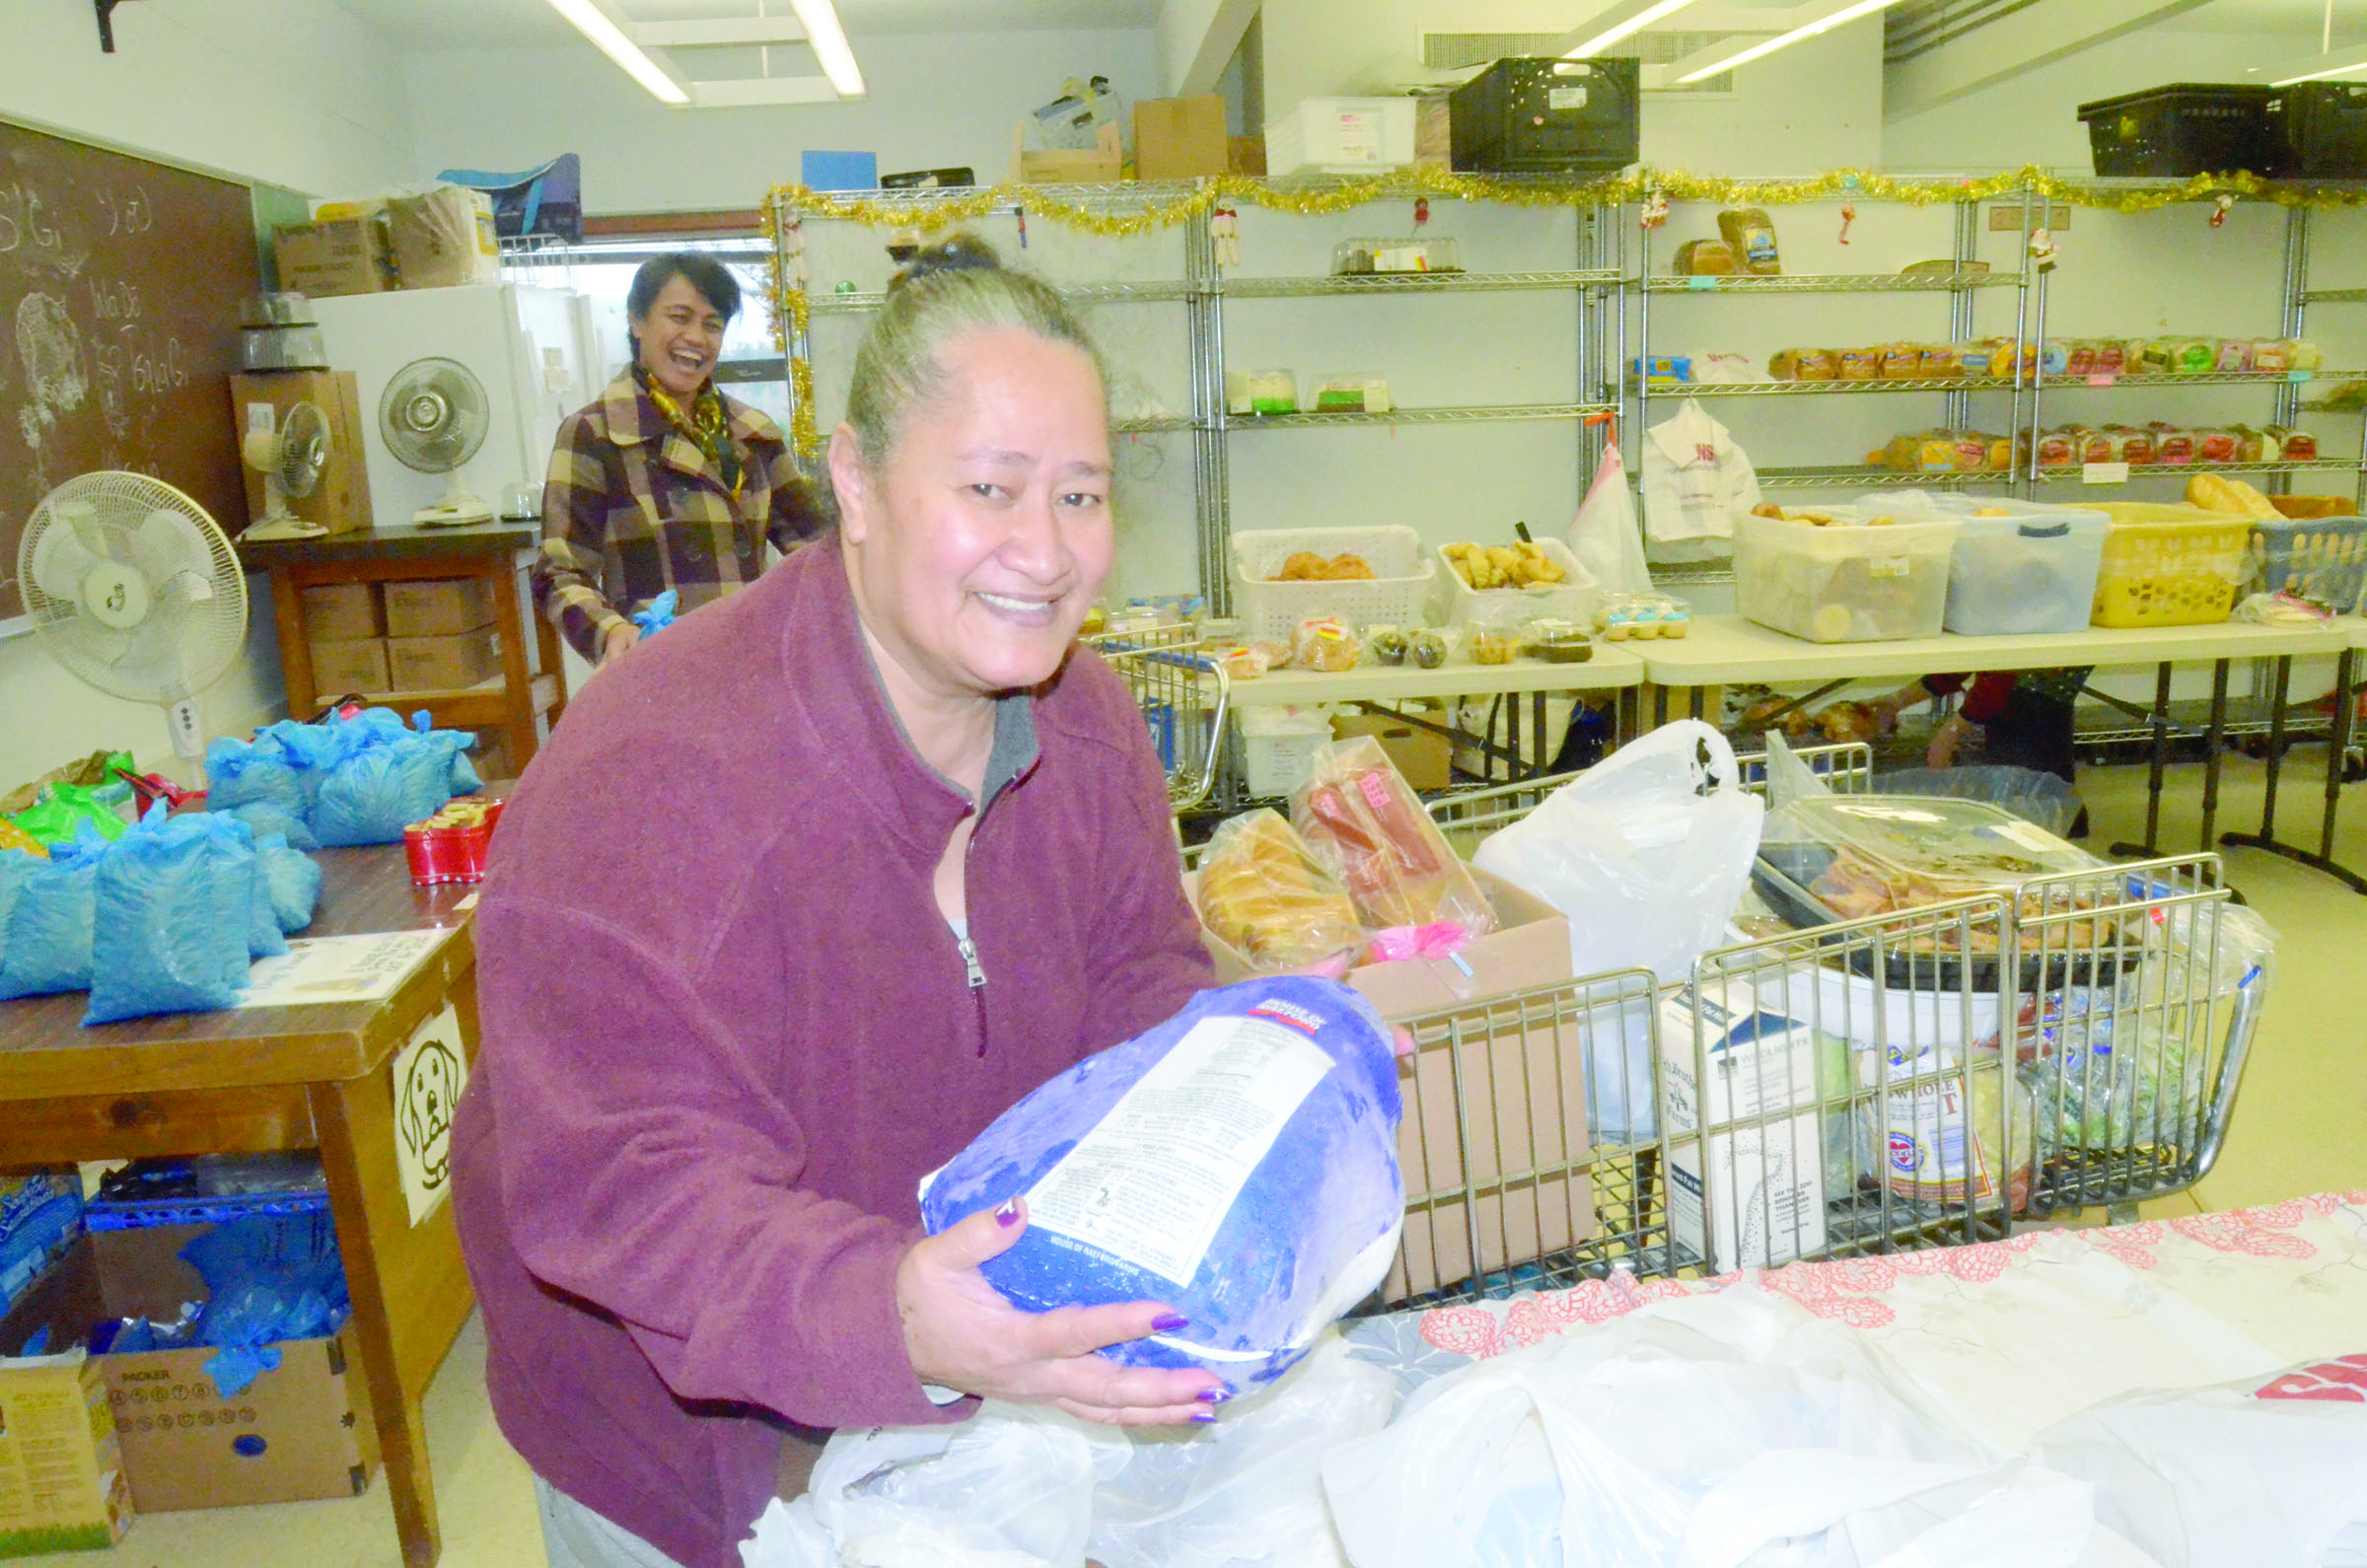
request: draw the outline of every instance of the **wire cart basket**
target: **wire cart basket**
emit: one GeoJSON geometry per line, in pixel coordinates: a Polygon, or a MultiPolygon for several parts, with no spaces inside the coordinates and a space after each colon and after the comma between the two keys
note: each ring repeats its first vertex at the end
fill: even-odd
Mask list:
{"type": "MultiPolygon", "coordinates": [[[[2267,985],[2264,929],[2230,902],[2215,855],[2100,868],[2027,883],[2015,891],[1793,932],[1763,927],[1698,959],[1685,984],[1665,986],[1636,969],[1473,1002],[1410,1022],[1417,1051],[1401,1070],[1406,1230],[1383,1299],[1412,1307],[1562,1287],[1619,1270],[1637,1277],[1699,1274],[1999,1240],[2017,1223],[2100,1205],[2121,1218],[2139,1202],[2190,1188],[2215,1163],[2267,985]]],[[[1518,819],[1559,780],[1445,797],[1431,812],[1458,838],[1518,819]]],[[[1866,748],[1850,745],[1803,754],[1838,790],[1864,790],[1872,774],[1866,748]]]]}
{"type": "Polygon", "coordinates": [[[1230,685],[1222,669],[1200,652],[1197,627],[1181,623],[1098,634],[1080,640],[1103,656],[1132,690],[1168,778],[1171,811],[1182,814],[1206,799],[1217,777],[1230,685]]]}

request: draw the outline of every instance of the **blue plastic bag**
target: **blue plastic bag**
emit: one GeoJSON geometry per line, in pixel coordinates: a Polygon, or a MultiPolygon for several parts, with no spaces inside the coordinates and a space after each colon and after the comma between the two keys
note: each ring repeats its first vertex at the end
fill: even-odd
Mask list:
{"type": "Polygon", "coordinates": [[[331,1215],[317,1209],[303,1214],[254,1215],[224,1222],[186,1244],[179,1253],[204,1279],[210,1296],[194,1326],[194,1342],[218,1350],[205,1367],[225,1396],[240,1394],[260,1371],[278,1366],[277,1341],[320,1337],[335,1332],[351,1311],[331,1215]]]}
{"type": "Polygon", "coordinates": [[[298,765],[289,755],[268,729],[250,742],[223,736],[208,743],[205,758],[208,809],[222,812],[245,805],[269,805],[300,816],[307,807],[307,790],[298,765]]]}
{"type": "Polygon", "coordinates": [[[405,730],[389,710],[371,709],[338,727],[337,740],[351,749],[331,766],[323,782],[312,818],[313,828],[323,845],[352,845],[398,842],[405,826],[430,817],[453,797],[460,754],[473,740],[466,732],[433,730],[424,711],[416,716],[419,731],[405,730]]]}
{"type": "Polygon", "coordinates": [[[285,935],[308,927],[315,915],[323,881],[322,866],[277,834],[258,835],[256,846],[259,873],[278,928],[285,935]]]}
{"type": "MultiPolygon", "coordinates": [[[[216,820],[217,853],[229,856],[232,886],[246,889],[246,955],[248,959],[282,956],[289,951],[278,918],[270,888],[266,883],[254,835],[246,823],[229,818],[216,820]]],[[[245,975],[243,964],[238,983],[244,987],[245,975]]]]}
{"type": "Polygon", "coordinates": [[[97,854],[106,847],[93,828],[74,843],[54,845],[47,860],[27,856],[36,863],[31,875],[22,875],[4,938],[0,938],[0,999],[88,989],[91,982],[97,854]]]}
{"type": "Polygon", "coordinates": [[[921,1185],[922,1223],[934,1235],[971,1214],[1026,1195],[1031,1222],[1016,1245],[981,1268],[1000,1294],[1025,1311],[1141,1301],[1164,1301],[1188,1319],[1188,1329],[1109,1347],[1101,1354],[1129,1365],[1209,1368],[1237,1388],[1271,1380],[1295,1362],[1319,1332],[1381,1284],[1397,1249],[1404,1193],[1396,1156],[1400,1105],[1390,1032],[1358,993],[1332,981],[1281,975],[1202,993],[1173,1020],[1080,1063],[1028,1096],[921,1185]]]}
{"type": "Polygon", "coordinates": [[[319,848],[319,843],[304,816],[277,803],[251,802],[229,809],[227,814],[247,823],[259,842],[269,835],[278,834],[284,843],[301,852],[319,848]]]}
{"type": "Polygon", "coordinates": [[[642,637],[648,637],[672,624],[677,617],[679,595],[678,590],[668,589],[656,596],[640,610],[633,612],[630,618],[642,637]]]}
{"type": "Polygon", "coordinates": [[[246,974],[253,858],[251,845],[238,846],[225,829],[248,833],[235,820],[210,814],[145,820],[98,857],[95,870],[96,927],[85,1027],[154,1014],[215,1010],[235,1003],[246,974]]]}

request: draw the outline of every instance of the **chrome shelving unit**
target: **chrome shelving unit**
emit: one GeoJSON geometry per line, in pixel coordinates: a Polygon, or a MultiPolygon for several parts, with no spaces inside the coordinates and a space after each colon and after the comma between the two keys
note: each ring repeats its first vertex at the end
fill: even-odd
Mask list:
{"type": "Polygon", "coordinates": [[[1463,424],[1513,421],[1577,420],[1594,414],[1616,414],[1616,405],[1585,403],[1544,403],[1455,407],[1394,408],[1388,412],[1307,411],[1285,414],[1227,415],[1223,427],[1231,431],[1272,430],[1362,425],[1428,424],[1463,424]]]}
{"type": "Polygon", "coordinates": [[[1903,471],[1864,465],[1765,467],[1757,471],[1762,489],[1846,488],[1881,489],[1934,487],[1982,484],[2010,485],[2012,474],[1995,470],[1903,471]]]}
{"type": "Polygon", "coordinates": [[[1957,292],[2021,284],[2018,273],[1972,272],[1960,269],[1948,273],[1648,276],[1641,285],[1645,293],[1743,294],[1957,292]]]}
{"type": "MultiPolygon", "coordinates": [[[[1072,303],[1087,305],[1135,302],[1166,303],[1189,300],[1203,291],[1203,286],[1187,281],[1146,280],[1090,282],[1059,285],[1059,294],[1072,303]]],[[[850,291],[810,295],[809,310],[817,316],[859,314],[879,310],[886,299],[884,291],[850,291]]]]}
{"type": "MultiPolygon", "coordinates": [[[[1959,378],[1800,381],[1777,381],[1729,384],[1705,384],[1653,381],[1647,390],[1648,397],[1802,396],[1828,394],[1916,393],[2013,390],[2017,384],[2010,378],[1959,378]]],[[[1629,378],[1630,391],[1634,390],[1633,377],[1629,378]]]]}
{"type": "Polygon", "coordinates": [[[1567,290],[1589,288],[1616,288],[1623,281],[1615,268],[1557,271],[1502,272],[1448,271],[1387,274],[1355,274],[1301,277],[1254,277],[1231,279],[1224,284],[1223,293],[1232,298],[1319,297],[1327,296],[1371,297],[1415,296],[1431,293],[1470,293],[1567,290]]]}
{"type": "MultiPolygon", "coordinates": [[[[2143,463],[2127,465],[2130,479],[2149,477],[2188,477],[2199,472],[2242,475],[2257,474],[2275,476],[2309,472],[2345,472],[2358,470],[2359,462],[2348,459],[2321,459],[2245,463],[2143,463]]],[[[2037,483],[2085,483],[2081,464],[2044,466],[2036,470],[2037,483]]]]}

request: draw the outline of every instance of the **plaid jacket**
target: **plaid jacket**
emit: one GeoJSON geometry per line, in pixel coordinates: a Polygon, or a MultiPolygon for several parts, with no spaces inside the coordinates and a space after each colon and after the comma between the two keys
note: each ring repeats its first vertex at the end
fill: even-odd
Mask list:
{"type": "Polygon", "coordinates": [[[761,574],[766,539],[786,555],[821,531],[824,522],[812,490],[796,470],[780,430],[765,415],[726,395],[729,436],[744,458],[742,491],[735,499],[694,443],[673,429],[628,373],[610,384],[601,400],[565,420],[557,434],[543,494],[544,537],[532,574],[536,604],[588,661],[598,662],[608,631],[668,588],[678,592],[678,615],[752,582],[761,574]]]}

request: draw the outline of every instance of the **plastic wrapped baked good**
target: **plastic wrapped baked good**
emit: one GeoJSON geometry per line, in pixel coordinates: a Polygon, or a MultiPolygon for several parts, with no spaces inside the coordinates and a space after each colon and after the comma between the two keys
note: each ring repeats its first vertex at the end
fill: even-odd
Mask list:
{"type": "Polygon", "coordinates": [[[1774,275],[1780,272],[1779,250],[1774,226],[1768,213],[1762,208],[1722,210],[1717,219],[1720,232],[1731,251],[1740,272],[1759,275],[1774,275]]]}
{"type": "Polygon", "coordinates": [[[1492,666],[1510,664],[1519,650],[1519,637],[1509,632],[1478,627],[1470,633],[1469,651],[1472,664],[1492,666]]]}
{"type": "Polygon", "coordinates": [[[1912,342],[1899,342],[1884,345],[1879,375],[1885,379],[1917,379],[1921,373],[1922,346],[1912,342]]]}
{"type": "Polygon", "coordinates": [[[1883,373],[1884,348],[1878,347],[1845,348],[1839,351],[1839,379],[1843,381],[1865,381],[1879,379],[1883,373]]]}
{"type": "Polygon", "coordinates": [[[1370,939],[1336,877],[1320,863],[1296,830],[1276,811],[1259,810],[1220,822],[1201,861],[1197,886],[1197,908],[1207,928],[1256,969],[1271,971],[1302,968],[1342,952],[1359,952],[1370,939]]]}
{"type": "Polygon", "coordinates": [[[1768,373],[1774,380],[1827,381],[1836,379],[1839,374],[1839,357],[1833,350],[1815,348],[1793,348],[1780,351],[1770,358],[1768,373]]]}
{"type": "Polygon", "coordinates": [[[1673,263],[1674,271],[1681,275],[1730,275],[1738,270],[1735,249],[1724,240],[1696,240],[1687,242],[1680,247],[1673,263]]]}
{"type": "Polygon", "coordinates": [[[1406,660],[1408,649],[1407,635],[1398,626],[1367,627],[1364,641],[1378,663],[1387,666],[1401,666],[1406,660]]]}
{"type": "Polygon", "coordinates": [[[1229,679],[1236,682],[1257,678],[1268,673],[1271,667],[1267,654],[1260,648],[1245,645],[1227,649],[1217,655],[1215,662],[1223,669],[1229,679]]]}
{"type": "Polygon", "coordinates": [[[1354,669],[1361,659],[1363,647],[1361,638],[1344,623],[1334,619],[1324,618],[1305,621],[1297,628],[1292,651],[1292,662],[1302,668],[1327,673],[1337,673],[1354,669]]]}
{"type": "Polygon", "coordinates": [[[1414,632],[1407,639],[1407,655],[1418,668],[1425,670],[1436,670],[1446,663],[1450,653],[1450,645],[1447,636],[1439,630],[1425,628],[1414,632]]]}
{"type": "Polygon", "coordinates": [[[1319,858],[1337,875],[1364,923],[1379,928],[1452,922],[1475,938],[1495,929],[1495,915],[1465,863],[1458,859],[1376,740],[1362,735],[1319,749],[1313,776],[1294,799],[1293,822],[1319,858]]]}

